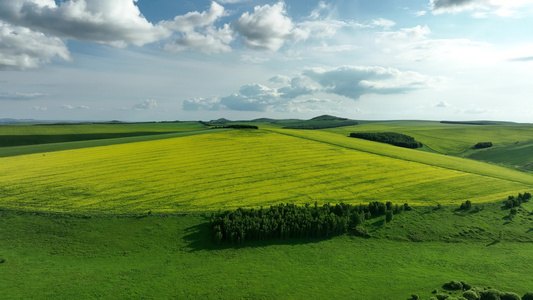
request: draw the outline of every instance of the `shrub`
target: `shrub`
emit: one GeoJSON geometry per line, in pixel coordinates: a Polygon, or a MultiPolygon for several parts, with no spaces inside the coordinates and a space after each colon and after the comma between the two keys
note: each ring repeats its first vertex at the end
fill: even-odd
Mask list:
{"type": "Polygon", "coordinates": [[[6,259],[4,258],[0,258],[0,264],[3,263],[7,262],[6,261],[6,259]]]}
{"type": "Polygon", "coordinates": [[[385,219],[387,223],[391,222],[393,217],[393,213],[390,209],[389,211],[387,211],[386,215],[386,219],[385,219]]]}
{"type": "Polygon", "coordinates": [[[492,142],[480,142],[478,143],[471,148],[475,149],[479,149],[488,148],[493,146],[492,142]]]}
{"type": "Polygon", "coordinates": [[[464,291],[472,289],[472,286],[469,284],[463,281],[461,281],[461,283],[463,286],[463,290],[466,290],[464,291]]]}
{"type": "Polygon", "coordinates": [[[525,294],[524,295],[523,297],[522,295],[522,300],[533,300],[533,292],[529,292],[525,294]]]}
{"type": "Polygon", "coordinates": [[[463,285],[462,283],[458,281],[453,281],[453,280],[449,282],[444,284],[443,287],[444,289],[451,290],[461,290],[463,289],[463,285]]]}
{"type": "Polygon", "coordinates": [[[477,300],[479,299],[479,295],[474,291],[473,290],[469,290],[463,293],[463,297],[467,299],[468,300],[477,300]]]}
{"type": "Polygon", "coordinates": [[[445,300],[449,298],[449,295],[439,294],[440,295],[436,295],[436,298],[439,300],[445,300]]]}
{"type": "Polygon", "coordinates": [[[501,294],[500,299],[503,300],[521,300],[521,297],[515,293],[509,292],[501,294]]]}
{"type": "Polygon", "coordinates": [[[356,226],[354,230],[354,235],[357,236],[368,238],[370,237],[370,235],[364,227],[360,226],[356,226]]]}
{"type": "Polygon", "coordinates": [[[470,210],[472,207],[472,202],[469,200],[467,200],[467,201],[461,204],[460,209],[463,210],[470,210]]]}
{"type": "Polygon", "coordinates": [[[417,300],[420,299],[418,295],[416,294],[412,294],[411,297],[413,300],[417,300]]]}
{"type": "Polygon", "coordinates": [[[500,297],[501,293],[497,290],[493,289],[487,289],[489,290],[481,291],[480,294],[480,300],[498,300],[502,299],[500,297]]]}

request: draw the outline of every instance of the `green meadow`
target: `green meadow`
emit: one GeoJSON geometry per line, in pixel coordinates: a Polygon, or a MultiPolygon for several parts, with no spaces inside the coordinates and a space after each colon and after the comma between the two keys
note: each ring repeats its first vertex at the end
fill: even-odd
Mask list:
{"type": "MultiPolygon", "coordinates": [[[[260,129],[212,129],[200,123],[92,124],[68,125],[24,125],[0,126],[0,286],[4,299],[240,299],[410,299],[412,294],[428,299],[448,292],[441,285],[452,280],[461,280],[480,287],[493,287],[503,292],[533,292],[531,277],[533,246],[533,202],[524,203],[512,212],[502,205],[507,196],[533,191],[533,175],[524,168],[515,168],[532,163],[528,156],[533,136],[533,126],[521,124],[471,125],[418,121],[362,122],[358,125],[317,130],[282,129],[284,122],[297,127],[297,119],[286,122],[265,120],[256,123],[260,129]],[[358,237],[353,232],[332,238],[250,241],[238,245],[214,243],[208,223],[211,212],[241,207],[254,208],[282,203],[309,204],[339,203],[366,204],[371,201],[390,201],[396,204],[409,203],[414,209],[396,214],[388,224],[383,216],[367,219],[363,225],[371,238],[358,237]],[[420,151],[347,137],[352,132],[396,132],[412,136],[428,147],[420,151]],[[471,151],[471,146],[484,141],[494,142],[494,149],[471,151]],[[472,209],[465,211],[458,208],[466,199],[473,203],[472,209]]],[[[302,123],[319,127],[340,121],[323,118],[302,123]]]]}

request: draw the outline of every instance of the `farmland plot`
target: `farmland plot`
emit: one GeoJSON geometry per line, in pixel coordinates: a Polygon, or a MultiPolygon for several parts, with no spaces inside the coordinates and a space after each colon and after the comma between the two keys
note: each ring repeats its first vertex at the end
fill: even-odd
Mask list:
{"type": "Polygon", "coordinates": [[[374,154],[332,144],[261,130],[236,130],[170,139],[0,158],[0,207],[27,210],[78,211],[121,213],[133,212],[198,211],[265,206],[278,203],[334,203],[343,202],[355,204],[378,200],[415,204],[450,204],[470,200],[474,202],[495,201],[517,192],[529,190],[531,186],[526,179],[520,182],[439,167],[427,164],[374,154]]]}

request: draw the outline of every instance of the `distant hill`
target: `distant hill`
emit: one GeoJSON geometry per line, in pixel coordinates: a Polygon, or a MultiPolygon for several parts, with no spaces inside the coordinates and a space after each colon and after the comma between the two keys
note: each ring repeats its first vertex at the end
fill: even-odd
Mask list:
{"type": "Polygon", "coordinates": [[[345,121],[349,119],[345,118],[342,118],[334,116],[328,115],[320,115],[322,116],[318,116],[311,119],[309,120],[316,121],[345,121]]]}
{"type": "Polygon", "coordinates": [[[327,115],[323,115],[316,117],[306,121],[293,122],[282,128],[289,129],[309,129],[307,130],[320,129],[332,128],[356,125],[360,124],[356,121],[345,118],[340,118],[335,116],[327,115]]]}

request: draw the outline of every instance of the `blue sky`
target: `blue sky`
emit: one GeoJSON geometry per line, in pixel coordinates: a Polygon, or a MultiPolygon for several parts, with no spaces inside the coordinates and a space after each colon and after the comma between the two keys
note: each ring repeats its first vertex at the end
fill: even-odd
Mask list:
{"type": "Polygon", "coordinates": [[[113,120],[136,121],[233,119],[274,118],[310,118],[324,113],[356,119],[500,120],[533,123],[533,86],[530,82],[533,77],[533,0],[484,0],[280,1],[238,0],[202,1],[146,0],[0,0],[0,118],[26,118],[56,120],[113,120]]]}

